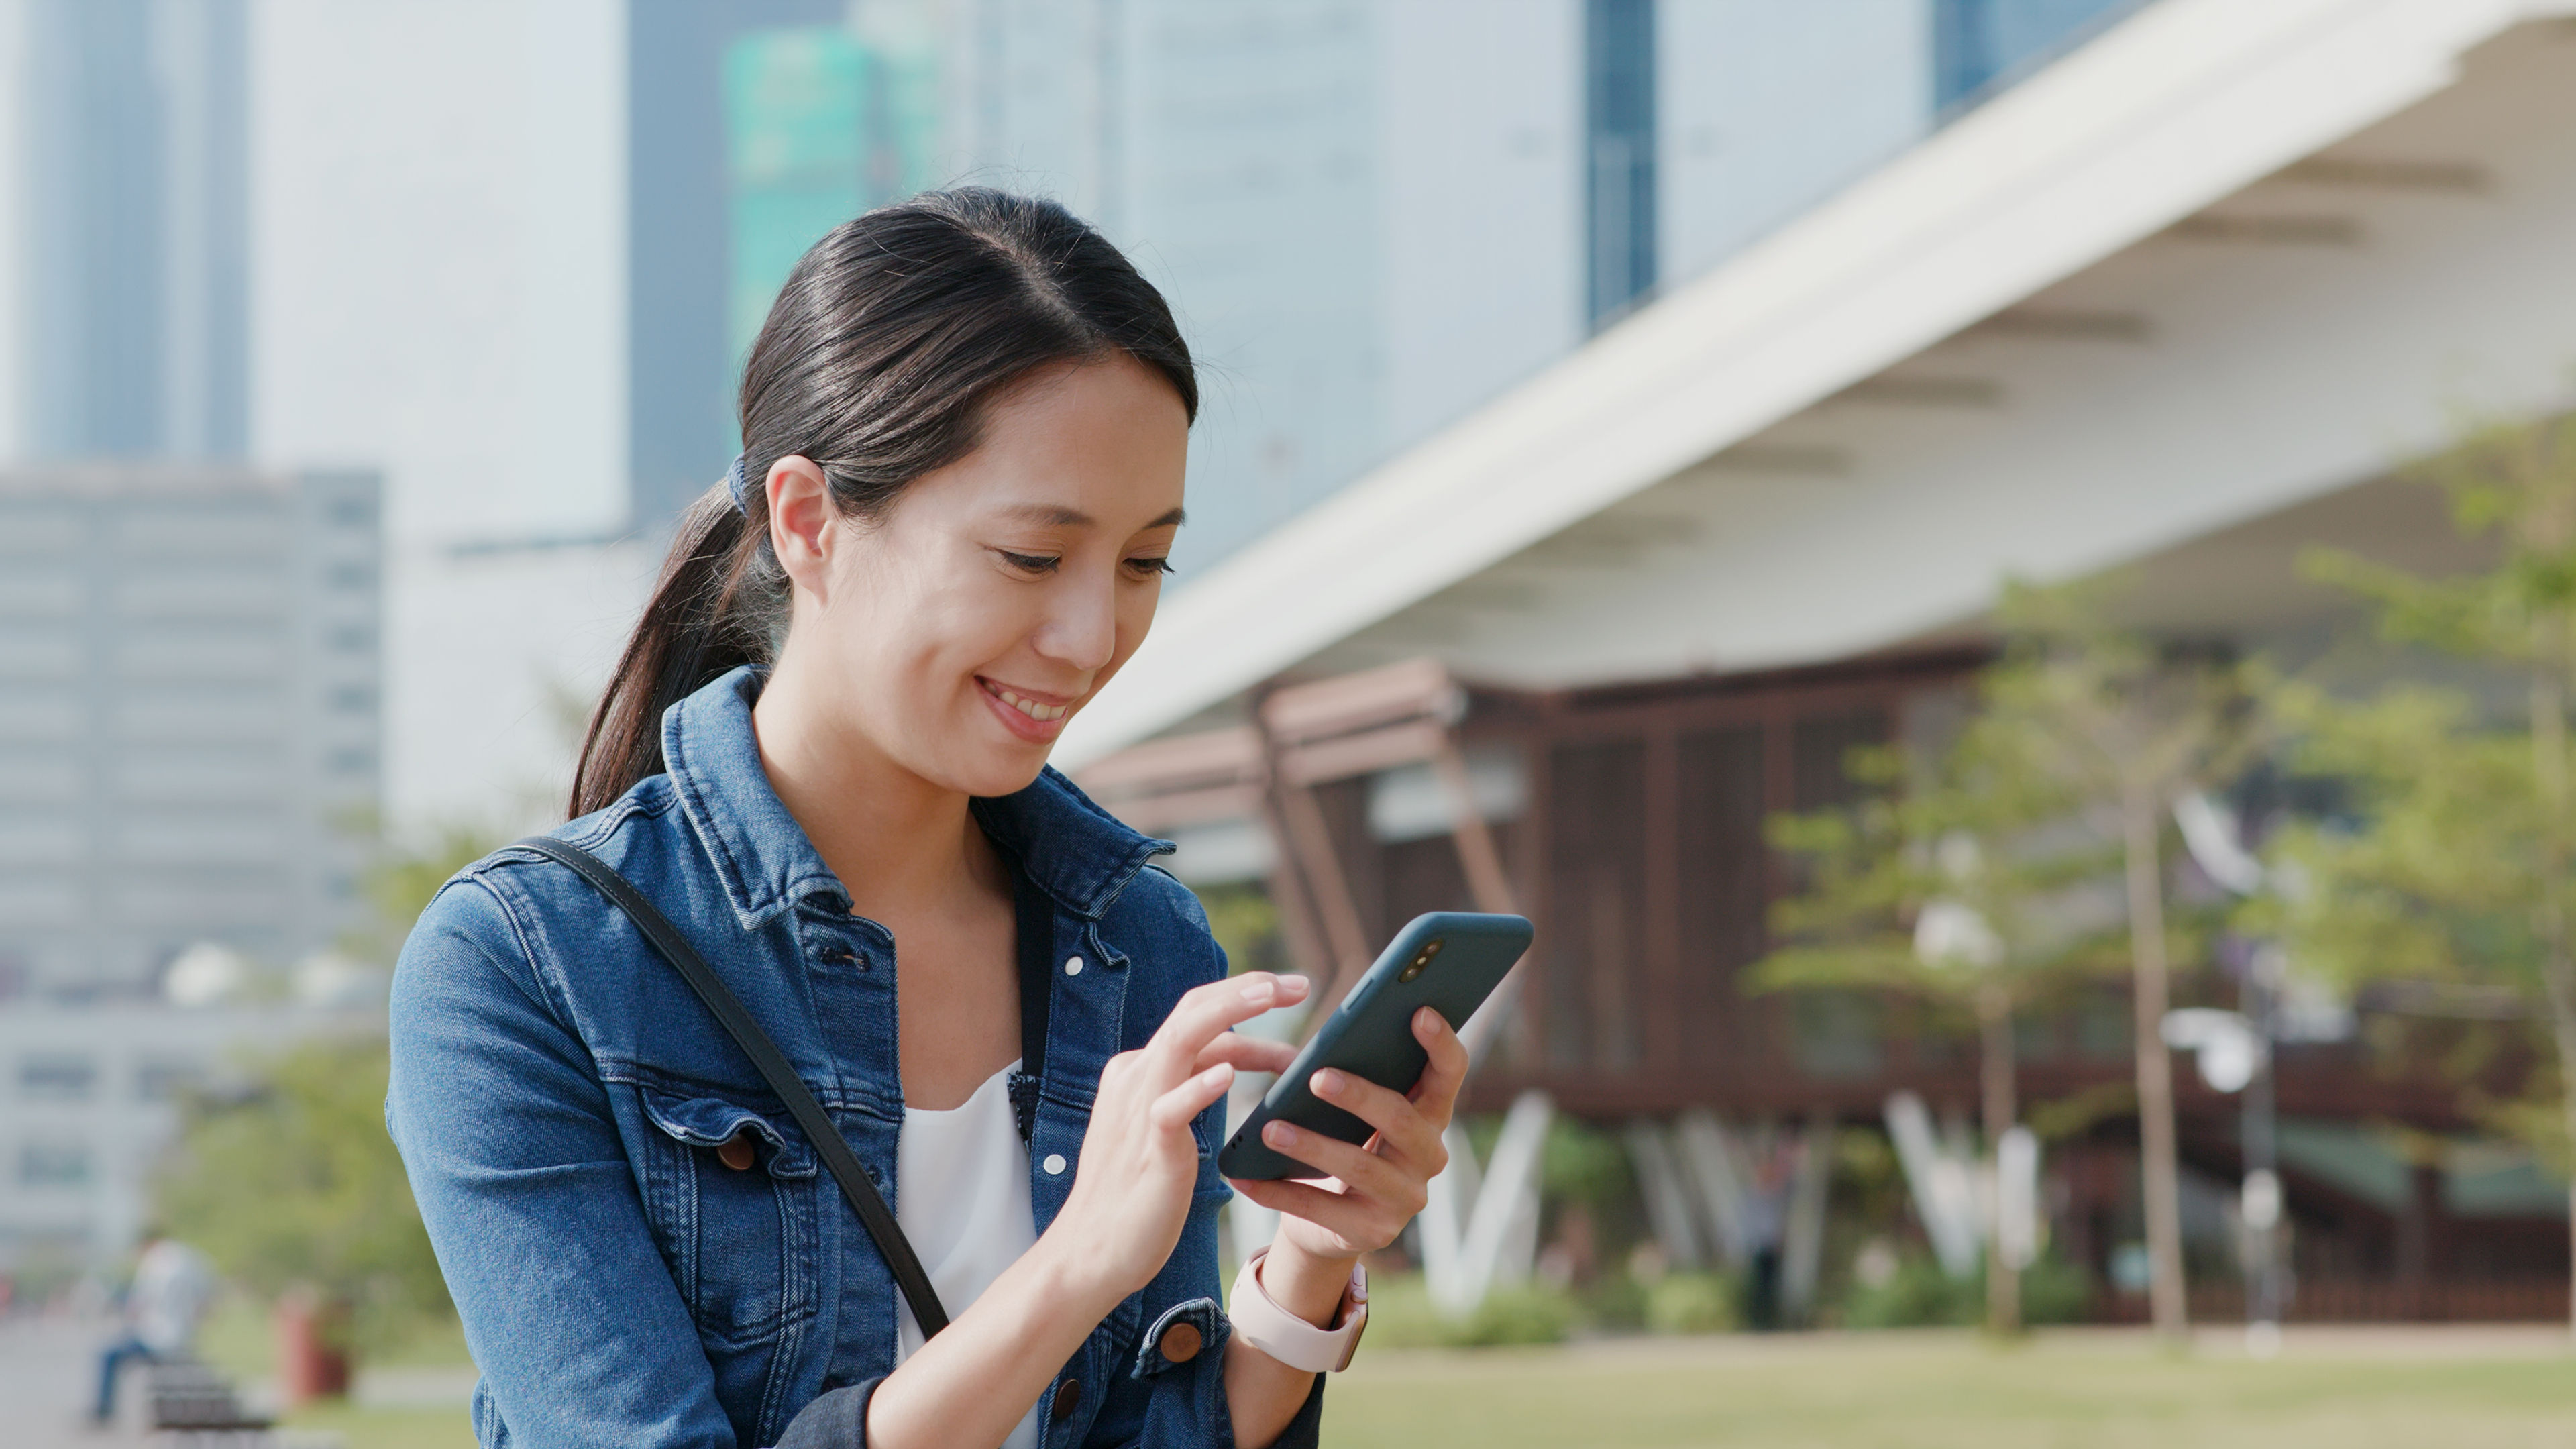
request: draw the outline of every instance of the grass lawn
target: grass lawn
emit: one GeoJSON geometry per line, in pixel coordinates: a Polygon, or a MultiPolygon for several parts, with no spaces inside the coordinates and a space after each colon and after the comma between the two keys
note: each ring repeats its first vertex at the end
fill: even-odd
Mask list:
{"type": "MultiPolygon", "coordinates": [[[[1371,1347],[1328,1390],[1326,1449],[1734,1449],[2083,1449],[2186,1445],[2209,1449],[2410,1449],[2425,1445],[2576,1449],[2576,1357],[2563,1334],[2541,1329],[2293,1329],[2279,1360],[2248,1362],[2232,1334],[2212,1330],[2189,1356],[2162,1353],[2135,1330],[2055,1330],[2008,1348],[1952,1331],[1594,1341],[1561,1348],[1459,1350],[1371,1347]]],[[[312,1406],[287,1421],[296,1429],[333,1431],[352,1449],[470,1449],[473,1440],[463,1407],[312,1406]]],[[[213,1335],[241,1370],[265,1368],[262,1338],[246,1320],[213,1335]]],[[[414,1364],[454,1363],[461,1346],[432,1334],[390,1357],[414,1364]]]]}
{"type": "Polygon", "coordinates": [[[1413,1449],[1462,1443],[1493,1449],[1582,1446],[1690,1449],[1759,1445],[1766,1449],[2052,1449],[2062,1446],[2204,1446],[2208,1449],[2412,1449],[2431,1444],[2576,1449],[2576,1355],[2540,1333],[2394,1330],[2291,1335],[2287,1352],[2274,1362],[2249,1362],[2215,1335],[2192,1357],[2164,1355],[2136,1333],[2080,1330],[2043,1335],[2017,1347],[1995,1347],[1967,1333],[1923,1332],[1597,1343],[1562,1349],[1367,1351],[1329,1390],[1324,1443],[1332,1449],[1413,1449]]]}
{"type": "Polygon", "coordinates": [[[326,1432],[337,1435],[347,1449],[475,1449],[475,1440],[467,1410],[315,1405],[299,1411],[283,1420],[283,1427],[303,1433],[326,1432]]]}

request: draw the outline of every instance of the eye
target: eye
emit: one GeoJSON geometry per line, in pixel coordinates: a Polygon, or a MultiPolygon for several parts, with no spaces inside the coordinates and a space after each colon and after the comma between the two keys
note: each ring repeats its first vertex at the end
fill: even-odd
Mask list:
{"type": "Polygon", "coordinates": [[[1035,575],[1043,575],[1053,572],[1061,562],[1061,556],[1026,554],[995,548],[996,553],[1011,567],[1035,575]]]}
{"type": "Polygon", "coordinates": [[[1139,556],[1125,560],[1126,566],[1140,576],[1147,577],[1175,572],[1167,556],[1139,556]]]}

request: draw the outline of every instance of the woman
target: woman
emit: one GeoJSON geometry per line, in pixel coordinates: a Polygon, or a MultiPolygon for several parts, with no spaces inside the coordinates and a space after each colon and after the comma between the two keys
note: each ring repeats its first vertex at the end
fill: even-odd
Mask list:
{"type": "MultiPolygon", "coordinates": [[[[734,477],[694,505],[591,728],[561,839],[596,853],[677,924],[764,1026],[885,1193],[954,1321],[925,1344],[876,1246],[776,1096],[629,920],[565,867],[526,848],[500,850],[449,881],[407,943],[395,981],[390,1121],[481,1372],[474,1421],[485,1445],[1313,1445],[1321,1377],[1257,1347],[1217,1312],[1215,1148],[1232,1073],[1283,1069],[1289,1052],[1229,1028],[1307,993],[1302,979],[1227,971],[1191,893],[1148,862],[1159,851],[1043,766],[1054,739],[1143,639],[1177,529],[1196,388],[1189,355],[1161,298],[1104,239],[1052,203],[962,189],[865,214],[820,241],[788,278],[746,363],[734,477]],[[1042,971],[1043,1069],[1021,1084],[1023,970],[1042,971]]],[[[1421,1204],[1465,1062],[1454,1036],[1431,1012],[1417,1026],[1434,1064],[1410,1098],[1323,1072],[1316,1087],[1378,1128],[1367,1150],[1294,1133],[1270,1139],[1335,1179],[1235,1186],[1287,1215],[1276,1243],[1237,1288],[1279,1314],[1273,1345],[1353,1323],[1354,1260],[1389,1241],[1421,1204]]]]}

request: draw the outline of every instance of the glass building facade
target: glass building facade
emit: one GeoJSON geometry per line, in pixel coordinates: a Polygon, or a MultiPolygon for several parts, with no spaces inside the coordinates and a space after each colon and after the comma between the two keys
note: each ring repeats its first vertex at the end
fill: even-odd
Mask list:
{"type": "Polygon", "coordinates": [[[7,158],[18,182],[16,295],[25,313],[9,343],[23,350],[9,373],[18,383],[16,438],[0,437],[0,451],[35,457],[239,457],[248,425],[245,0],[200,0],[183,6],[144,0],[0,0],[0,28],[15,32],[17,155],[7,158]]]}
{"type": "Polygon", "coordinates": [[[719,476],[737,446],[732,397],[741,362],[789,268],[828,229],[862,210],[947,180],[936,163],[941,72],[930,0],[627,0],[630,277],[629,449],[634,522],[648,532],[663,526],[719,476]]]}
{"type": "Polygon", "coordinates": [[[2033,62],[2052,55],[2072,38],[2115,15],[2133,8],[2142,0],[1934,0],[1933,57],[1936,105],[1944,110],[1979,96],[2000,79],[2008,81],[2033,62]]]}
{"type": "Polygon", "coordinates": [[[1588,319],[1595,328],[1624,313],[1656,283],[1657,122],[1654,0],[1585,0],[1585,106],[1588,319]]]}

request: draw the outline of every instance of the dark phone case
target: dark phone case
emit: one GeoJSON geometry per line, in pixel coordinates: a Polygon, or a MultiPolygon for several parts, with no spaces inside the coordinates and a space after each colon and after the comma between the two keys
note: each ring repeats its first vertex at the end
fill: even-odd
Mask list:
{"type": "Polygon", "coordinates": [[[1415,1012],[1425,1004],[1437,1008],[1454,1029],[1463,1024],[1526,950],[1534,932],[1529,920],[1513,915],[1442,912],[1419,916],[1402,929],[1329,1019],[1272,1086],[1219,1156],[1220,1171],[1227,1177],[1248,1180],[1317,1177],[1327,1175],[1269,1148],[1259,1137],[1264,1124],[1277,1118],[1345,1142],[1364,1143],[1374,1130],[1360,1118],[1314,1097],[1308,1085],[1315,1070],[1330,1066],[1400,1092],[1410,1092],[1427,1064],[1427,1054],[1409,1025],[1415,1012]],[[1437,938],[1443,949],[1413,982],[1396,979],[1421,947],[1437,938]]]}

